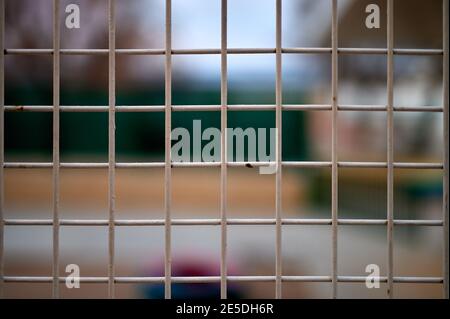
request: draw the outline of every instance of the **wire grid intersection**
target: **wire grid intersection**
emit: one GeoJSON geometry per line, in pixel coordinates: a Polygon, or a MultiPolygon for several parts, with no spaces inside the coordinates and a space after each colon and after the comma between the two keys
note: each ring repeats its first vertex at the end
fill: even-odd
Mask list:
{"type": "MultiPolygon", "coordinates": [[[[99,283],[108,283],[108,297],[115,298],[115,283],[165,283],[165,298],[171,298],[171,283],[220,283],[220,298],[227,298],[227,282],[275,282],[275,298],[282,298],[282,282],[332,282],[332,297],[337,298],[337,282],[365,282],[365,276],[343,276],[338,274],[337,230],[339,225],[383,225],[387,227],[387,276],[380,276],[380,282],[387,283],[389,298],[394,296],[393,283],[442,283],[444,299],[449,297],[448,276],[449,261],[448,228],[448,65],[448,0],[443,0],[443,49],[394,49],[394,0],[387,0],[387,48],[338,48],[338,0],[332,0],[331,25],[332,46],[328,48],[282,48],[282,0],[276,0],[276,48],[227,48],[227,0],[221,0],[221,47],[217,49],[172,49],[172,0],[165,0],[165,49],[115,49],[115,0],[108,0],[108,25],[109,49],[60,49],[60,0],[53,0],[53,49],[9,49],[4,46],[5,0],[0,1],[0,179],[0,295],[6,282],[52,283],[54,299],[59,297],[59,284],[67,278],[59,276],[59,226],[108,226],[108,235],[109,256],[107,277],[81,277],[80,282],[99,283]],[[220,111],[222,133],[227,126],[227,111],[241,111],[276,110],[275,125],[279,132],[276,143],[276,206],[274,218],[261,219],[227,218],[227,167],[244,167],[248,162],[227,162],[226,134],[221,135],[221,162],[209,162],[172,163],[170,151],[171,113],[179,111],[220,111]],[[115,170],[122,168],[165,168],[165,219],[135,220],[120,220],[115,218],[115,170]],[[171,214],[171,167],[221,167],[220,219],[172,219],[171,214]],[[332,198],[331,219],[292,219],[282,218],[281,196],[282,192],[282,167],[320,168],[327,167],[332,169],[332,198]],[[61,168],[108,168],[109,192],[109,218],[105,220],[79,220],[59,218],[59,172],[61,168]],[[414,163],[394,162],[393,112],[443,112],[444,126],[444,157],[442,163],[414,163]],[[330,276],[286,276],[282,275],[281,246],[282,225],[317,225],[332,226],[332,259],[330,276]],[[165,226],[165,277],[119,277],[115,275],[115,226],[165,226]],[[221,267],[220,276],[186,277],[174,277],[171,272],[171,225],[185,225],[190,226],[213,225],[220,226],[221,240],[221,267]],[[281,151],[281,118],[283,110],[300,111],[332,111],[332,161],[283,161],[281,151]],[[394,276],[393,261],[393,227],[409,225],[443,227],[443,277],[418,277],[394,276]],[[282,103],[282,57],[286,54],[321,54],[332,55],[332,99],[329,105],[291,105],[282,103]],[[165,162],[120,163],[115,160],[115,112],[165,112],[165,162]],[[394,169],[434,169],[443,171],[443,214],[441,220],[396,220],[393,215],[394,169]],[[394,106],[393,97],[394,55],[443,56],[443,106],[394,106]],[[59,153],[59,116],[61,112],[109,112],[108,135],[108,163],[61,163],[59,153]],[[338,172],[340,167],[353,168],[386,168],[388,173],[387,182],[387,214],[385,219],[340,219],[338,213],[338,172]],[[387,138],[388,152],[386,162],[344,162],[338,160],[337,124],[338,114],[343,111],[387,112],[387,138]],[[4,170],[10,168],[51,168],[53,172],[53,219],[4,219],[4,170]],[[233,54],[274,54],[276,58],[276,105],[229,105],[227,99],[227,56],[233,54]],[[116,105],[115,70],[116,55],[161,55],[165,57],[165,105],[140,105],[136,106],[116,105]],[[172,55],[187,55],[215,54],[221,56],[221,105],[172,105],[171,97],[172,75],[172,55]],[[274,225],[276,229],[276,264],[274,276],[231,276],[227,274],[227,225],[274,225]],[[4,274],[4,226],[24,226],[41,225],[53,226],[53,267],[52,277],[8,276],[4,274]],[[107,106],[60,106],[60,55],[107,55],[109,60],[108,77],[109,102],[107,106]],[[346,54],[368,54],[385,55],[387,59],[387,105],[340,105],[338,97],[338,57],[346,54]],[[4,162],[4,112],[53,112],[53,162],[4,162]],[[5,105],[4,96],[4,61],[5,55],[53,55],[53,105],[5,105]]],[[[263,166],[269,163],[252,162],[253,166],[263,166]]]]}

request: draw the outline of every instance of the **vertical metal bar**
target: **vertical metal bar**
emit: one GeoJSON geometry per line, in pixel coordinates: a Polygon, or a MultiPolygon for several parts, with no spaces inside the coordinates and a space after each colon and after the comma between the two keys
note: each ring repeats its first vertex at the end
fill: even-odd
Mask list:
{"type": "Polygon", "coordinates": [[[115,81],[115,0],[108,0],[108,15],[109,37],[109,65],[108,69],[109,93],[109,110],[108,114],[109,118],[108,123],[109,136],[108,147],[108,156],[109,160],[108,171],[109,186],[108,190],[109,202],[109,233],[108,244],[109,248],[108,281],[108,297],[112,299],[115,295],[115,278],[114,280],[115,272],[115,222],[114,224],[115,218],[115,106],[116,102],[115,81]]]}
{"type": "Polygon", "coordinates": [[[4,294],[4,215],[3,211],[4,207],[4,101],[4,44],[5,12],[4,14],[5,7],[4,0],[0,0],[0,298],[3,298],[4,294]]]}
{"type": "Polygon", "coordinates": [[[394,57],[393,53],[394,45],[394,13],[393,0],[388,0],[387,5],[387,241],[388,245],[387,258],[387,293],[389,298],[393,298],[393,235],[394,201],[394,144],[394,105],[393,107],[394,99],[393,85],[394,77],[394,57]]]}
{"type": "Polygon", "coordinates": [[[227,299],[227,153],[227,102],[227,51],[227,0],[222,0],[221,3],[221,206],[220,210],[221,218],[221,299],[227,299]]]}
{"type": "Polygon", "coordinates": [[[331,205],[332,217],[332,298],[337,298],[337,244],[338,210],[338,167],[337,144],[337,131],[338,109],[338,19],[337,0],[332,0],[332,81],[332,189],[332,201],[331,205]]]}
{"type": "Polygon", "coordinates": [[[165,299],[171,299],[171,203],[172,197],[171,182],[172,178],[171,163],[171,107],[172,88],[171,84],[172,72],[172,51],[171,28],[171,10],[171,0],[166,0],[165,41],[166,48],[165,49],[165,190],[164,188],[165,196],[165,299]]]}
{"type": "Polygon", "coordinates": [[[281,282],[282,274],[282,225],[281,221],[282,215],[282,164],[281,166],[282,158],[282,0],[277,0],[276,3],[276,129],[277,135],[276,144],[276,270],[276,289],[275,298],[280,299],[282,296],[282,280],[281,282]]]}
{"type": "Polygon", "coordinates": [[[448,15],[449,13],[448,0],[443,0],[443,53],[444,51],[443,60],[443,110],[444,132],[444,165],[443,188],[443,214],[444,228],[443,232],[444,238],[443,264],[444,274],[443,295],[445,299],[449,299],[449,204],[448,200],[449,194],[449,144],[449,109],[448,111],[449,103],[449,35],[449,19],[448,15]]]}
{"type": "Polygon", "coordinates": [[[53,298],[59,298],[59,214],[60,180],[59,182],[60,164],[59,136],[60,134],[60,116],[59,111],[60,101],[60,23],[59,16],[60,0],[54,0],[53,3],[53,65],[53,271],[53,298]]]}

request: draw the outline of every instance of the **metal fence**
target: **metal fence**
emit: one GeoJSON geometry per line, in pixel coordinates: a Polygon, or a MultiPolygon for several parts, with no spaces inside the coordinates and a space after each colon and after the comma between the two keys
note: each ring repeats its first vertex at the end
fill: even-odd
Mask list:
{"type": "MultiPolygon", "coordinates": [[[[338,48],[338,0],[332,0],[331,33],[332,47],[314,48],[283,48],[282,43],[282,0],[276,0],[276,48],[227,48],[227,0],[221,0],[221,49],[172,49],[171,0],[166,0],[165,25],[165,49],[115,49],[115,0],[108,0],[109,49],[60,49],[60,0],[53,0],[53,49],[9,49],[4,47],[4,12],[5,0],[0,0],[0,171],[0,290],[6,282],[53,283],[53,297],[59,298],[59,285],[67,279],[59,274],[59,242],[60,226],[109,226],[109,260],[107,277],[81,277],[79,281],[89,283],[108,283],[108,297],[114,298],[117,283],[165,283],[165,298],[171,298],[171,283],[220,283],[221,298],[227,298],[227,282],[275,282],[276,298],[282,298],[282,282],[330,282],[332,289],[332,297],[337,298],[337,282],[365,282],[365,276],[343,276],[338,273],[338,225],[383,225],[387,227],[387,274],[379,279],[387,284],[388,296],[392,298],[394,294],[394,283],[433,283],[442,285],[444,299],[449,297],[448,192],[448,82],[449,57],[448,52],[448,0],[443,0],[443,49],[394,49],[394,0],[387,0],[387,48],[338,48]],[[276,207],[273,219],[232,219],[227,217],[227,167],[243,167],[247,162],[227,162],[226,136],[227,112],[243,110],[276,110],[276,127],[279,133],[276,140],[276,207]],[[165,168],[165,218],[146,220],[120,220],[115,218],[115,171],[121,168],[165,168]],[[209,111],[221,111],[221,162],[209,162],[171,163],[171,114],[177,111],[209,111]],[[61,168],[107,168],[109,172],[109,220],[85,220],[61,219],[59,205],[59,177],[61,168]],[[331,218],[323,219],[287,219],[282,217],[282,167],[297,167],[308,168],[329,167],[332,172],[332,195],[331,218]],[[115,227],[140,225],[151,226],[164,226],[165,236],[165,277],[119,277],[115,275],[115,227]],[[220,219],[175,219],[171,217],[172,167],[221,167],[220,219]],[[332,111],[332,161],[283,161],[281,151],[282,114],[283,110],[332,111]],[[211,225],[220,226],[221,242],[221,265],[220,276],[176,277],[171,275],[171,225],[187,225],[194,226],[211,225]],[[394,112],[443,112],[444,130],[444,157],[442,163],[416,163],[394,162],[394,112]],[[329,105],[285,105],[282,100],[282,59],[285,54],[313,54],[332,55],[332,98],[329,105]],[[115,142],[115,112],[153,112],[165,112],[165,162],[116,163],[115,142]],[[394,76],[394,55],[434,55],[443,57],[443,88],[442,105],[429,107],[394,106],[393,76],[394,76]],[[109,159],[107,163],[61,163],[59,147],[60,128],[59,123],[60,112],[109,112],[109,159]],[[329,276],[284,276],[282,270],[282,225],[332,225],[332,255],[329,276]],[[165,106],[127,106],[116,105],[115,73],[117,55],[165,55],[165,106]],[[416,277],[394,276],[393,261],[393,238],[394,226],[403,227],[412,225],[435,226],[442,229],[443,251],[443,272],[441,277],[416,277]],[[107,55],[109,59],[109,106],[60,106],[60,55],[107,55]],[[227,57],[231,54],[276,54],[276,105],[227,105],[227,57]],[[53,219],[4,219],[4,170],[10,168],[53,168],[53,219]],[[47,277],[9,276],[4,273],[4,227],[14,225],[47,225],[53,228],[53,274],[47,277]],[[172,105],[171,98],[172,74],[172,55],[216,54],[221,56],[221,105],[172,105]],[[387,213],[385,219],[340,219],[338,209],[338,168],[387,168],[387,213]],[[443,181],[443,199],[442,220],[396,220],[393,213],[394,173],[395,169],[429,169],[442,171],[443,181]],[[274,225],[276,230],[276,259],[275,276],[231,276],[227,274],[227,225],[274,225]],[[343,162],[338,159],[337,125],[339,111],[387,112],[387,157],[385,162],[343,162]],[[4,105],[4,61],[5,55],[53,55],[53,105],[33,106],[18,106],[4,105]],[[387,105],[340,105],[338,95],[338,57],[345,54],[366,54],[385,55],[387,59],[387,105]],[[4,162],[4,112],[53,112],[53,162],[4,162]]],[[[265,162],[253,162],[254,166],[269,165],[265,162]]]]}

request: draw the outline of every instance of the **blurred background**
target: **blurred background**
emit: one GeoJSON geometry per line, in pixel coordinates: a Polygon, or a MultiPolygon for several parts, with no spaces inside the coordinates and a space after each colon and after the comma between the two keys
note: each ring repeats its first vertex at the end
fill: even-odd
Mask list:
{"type": "MultiPolygon", "coordinates": [[[[331,54],[283,54],[283,104],[331,104],[331,54]]],[[[283,160],[331,161],[331,111],[283,111],[283,160]]],[[[331,168],[302,169],[284,168],[283,173],[283,218],[331,218],[331,168]]],[[[395,162],[443,162],[443,113],[397,112],[395,116],[395,162]]],[[[442,231],[441,227],[397,226],[394,232],[394,276],[442,276],[442,231]]],[[[341,111],[338,118],[338,156],[340,161],[386,161],[386,112],[341,111]]],[[[395,106],[442,106],[442,56],[396,56],[394,92],[395,106]]],[[[331,226],[287,226],[283,227],[283,275],[331,275],[331,226]]],[[[106,219],[108,215],[108,169],[61,169],[61,219],[106,219]]],[[[117,169],[117,219],[158,219],[164,217],[164,169],[117,169]]],[[[220,209],[220,168],[173,168],[173,218],[218,218],[220,209]]],[[[386,169],[360,169],[340,168],[339,173],[339,218],[386,219],[386,169]]],[[[228,55],[228,104],[275,104],[275,54],[270,54],[228,55]]],[[[5,55],[5,105],[52,105],[52,55],[15,56],[5,55]]],[[[220,55],[173,55],[173,104],[220,105],[220,55]]],[[[339,104],[386,105],[386,55],[339,55],[339,104]]],[[[164,160],[164,112],[146,113],[117,113],[116,149],[118,162],[159,162],[164,160]]],[[[51,276],[52,230],[50,226],[5,226],[5,276],[51,276]]],[[[117,105],[164,105],[164,56],[133,56],[117,55],[117,105]]],[[[116,276],[163,275],[164,227],[116,227],[116,276]]],[[[61,105],[108,105],[108,57],[61,55],[61,105]]],[[[5,218],[52,218],[52,169],[5,169],[5,218]]],[[[5,161],[52,162],[52,113],[6,112],[5,117],[5,161]]],[[[108,113],[68,113],[61,114],[61,162],[108,162],[108,113]]],[[[440,219],[442,215],[442,170],[395,170],[395,219],[440,219]]],[[[220,0],[173,0],[173,49],[220,48],[220,0]]],[[[442,0],[395,0],[395,48],[442,49],[442,0]]],[[[173,226],[173,275],[219,275],[220,228],[216,226],[173,226]]],[[[275,275],[275,226],[228,226],[229,272],[235,275],[275,275]]],[[[117,0],[117,48],[164,48],[164,0],[117,0]]],[[[331,47],[331,0],[283,0],[283,47],[331,47]]],[[[228,0],[228,47],[233,48],[275,48],[275,0],[228,0]]],[[[339,0],[339,47],[386,48],[386,0],[339,0]],[[371,3],[379,4],[381,11],[381,29],[367,29],[365,7],[371,3]]],[[[228,216],[232,218],[273,218],[275,213],[275,175],[259,175],[256,168],[228,168],[228,216]]],[[[108,48],[107,0],[61,0],[62,48],[108,48]],[[81,11],[81,29],[64,28],[64,7],[70,3],[79,4],[81,11]]],[[[52,0],[16,0],[6,2],[6,48],[52,48],[52,0]]],[[[365,275],[366,264],[379,264],[382,276],[386,275],[387,237],[385,226],[338,226],[339,275],[365,275]]],[[[74,263],[81,267],[81,276],[106,276],[108,260],[108,227],[85,227],[61,226],[61,275],[65,275],[65,265],[74,263]]],[[[270,128],[275,126],[275,111],[229,111],[228,127],[270,128]]],[[[331,283],[283,283],[283,298],[330,298],[331,283]]],[[[202,119],[202,127],[220,127],[220,112],[173,112],[171,125],[191,130],[193,119],[202,119]]],[[[230,296],[237,298],[274,298],[275,283],[241,283],[230,285],[230,296]]],[[[441,284],[395,284],[395,298],[441,298],[441,284]]],[[[5,297],[51,297],[51,284],[6,283],[5,297]]],[[[162,285],[116,284],[117,298],[162,298],[162,285]]],[[[385,283],[378,289],[367,289],[364,283],[338,283],[338,294],[344,298],[383,298],[387,296],[385,283]]],[[[61,297],[72,298],[107,297],[107,284],[81,284],[81,289],[68,289],[61,284],[61,297]]],[[[179,285],[173,290],[176,296],[219,297],[219,285],[179,285]]]]}

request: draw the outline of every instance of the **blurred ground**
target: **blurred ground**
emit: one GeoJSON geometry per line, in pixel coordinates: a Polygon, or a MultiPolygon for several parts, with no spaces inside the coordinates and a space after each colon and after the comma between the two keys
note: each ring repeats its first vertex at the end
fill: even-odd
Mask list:
{"type": "MultiPolygon", "coordinates": [[[[329,275],[331,261],[331,228],[327,226],[283,226],[283,275],[329,275]]],[[[49,276],[51,272],[51,226],[5,226],[5,275],[30,275],[49,276]]],[[[140,219],[163,218],[163,169],[125,170],[117,170],[117,219],[135,218],[140,219]]],[[[63,169],[61,176],[61,218],[107,219],[107,170],[96,169],[88,170],[63,169]]],[[[184,169],[174,169],[173,182],[174,218],[218,218],[220,169],[184,169]]],[[[395,275],[441,276],[441,233],[439,227],[397,227],[395,233],[395,275]]],[[[230,269],[237,275],[273,275],[275,262],[275,226],[243,226],[228,226],[230,269]]],[[[136,227],[121,227],[116,227],[116,254],[117,276],[141,276],[155,270],[163,260],[164,244],[164,228],[160,226],[136,227]]],[[[6,171],[6,218],[51,218],[51,170],[28,170],[14,169],[6,171]]],[[[383,276],[386,262],[386,229],[382,226],[339,226],[339,275],[365,275],[365,266],[370,263],[379,264],[383,276]]],[[[229,217],[274,218],[274,176],[262,176],[254,169],[229,170],[229,217]],[[248,189],[259,189],[252,192],[248,189]]],[[[61,226],[61,275],[65,271],[64,264],[75,263],[81,266],[81,276],[107,276],[107,227],[85,227],[61,226]]],[[[182,262],[189,257],[218,264],[220,256],[220,228],[216,226],[173,226],[173,262],[182,262]]],[[[305,191],[301,177],[288,170],[283,176],[283,193],[284,217],[312,217],[326,213],[300,207],[305,191]]],[[[330,296],[330,283],[283,283],[284,298],[326,298],[330,296]]],[[[395,284],[396,297],[427,298],[441,298],[440,284],[395,284]]],[[[5,297],[51,297],[51,284],[7,283],[5,297]]],[[[339,283],[339,296],[351,298],[386,297],[385,287],[369,290],[362,284],[339,283]]],[[[81,289],[68,290],[61,284],[62,297],[106,297],[106,284],[81,284],[81,289]]],[[[274,298],[274,283],[246,283],[237,285],[248,298],[274,298]]],[[[117,296],[125,298],[143,297],[143,284],[117,284],[117,296]]]]}

